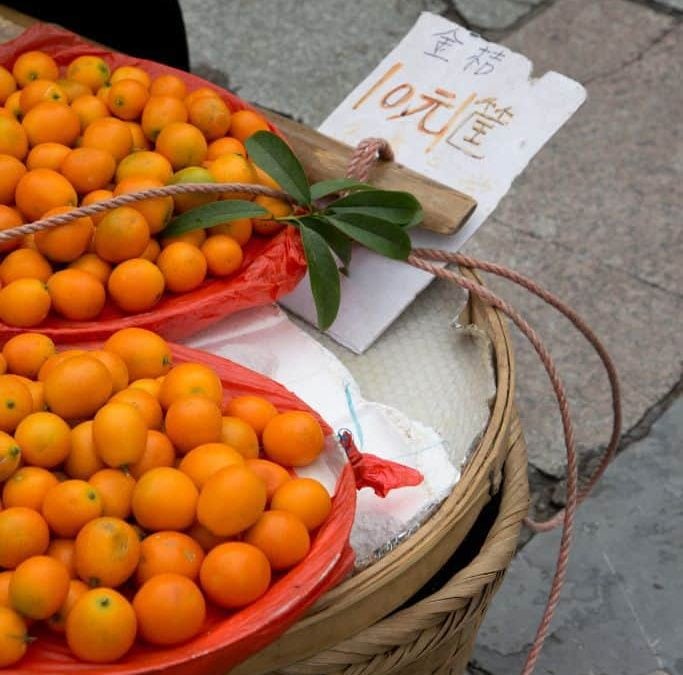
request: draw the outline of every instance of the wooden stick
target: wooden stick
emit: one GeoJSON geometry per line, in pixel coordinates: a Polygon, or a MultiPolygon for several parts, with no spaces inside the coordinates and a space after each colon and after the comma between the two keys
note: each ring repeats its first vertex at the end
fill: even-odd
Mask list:
{"type": "MultiPolygon", "coordinates": [[[[396,162],[378,162],[371,175],[370,182],[378,188],[411,192],[421,203],[424,210],[423,228],[441,234],[452,234],[458,231],[467,220],[476,206],[476,202],[473,198],[411,170],[396,162]]],[[[303,164],[310,180],[315,181],[344,177],[353,149],[310,128],[269,110],[259,109],[263,114],[280,129],[303,164]]]]}

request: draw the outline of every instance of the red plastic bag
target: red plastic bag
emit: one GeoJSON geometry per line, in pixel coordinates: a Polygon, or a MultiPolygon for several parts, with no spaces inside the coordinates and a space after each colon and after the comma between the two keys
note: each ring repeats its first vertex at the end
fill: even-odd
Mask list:
{"type": "MultiPolygon", "coordinates": [[[[337,482],[331,514],[312,539],[310,552],[300,564],[278,578],[265,595],[248,607],[234,612],[210,609],[203,629],[199,636],[182,645],[164,648],[147,645],[139,641],[125,657],[116,663],[99,665],[81,662],[71,655],[63,638],[44,628],[30,628],[39,639],[30,646],[26,655],[11,672],[20,673],[176,673],[180,675],[195,675],[199,673],[222,673],[273,641],[293,623],[327,590],[342,580],[352,568],[354,556],[348,542],[355,511],[356,489],[350,465],[346,464],[337,482]]],[[[314,414],[322,424],[327,436],[333,431],[315,412],[283,386],[266,377],[228,360],[179,345],[172,345],[174,363],[193,361],[206,364],[215,370],[222,381],[226,398],[256,393],[268,399],[280,410],[305,410],[314,414]]]]}
{"type": "MultiPolygon", "coordinates": [[[[245,258],[241,272],[228,279],[209,279],[193,292],[177,295],[167,294],[152,310],[139,314],[126,314],[109,301],[96,321],[75,322],[52,316],[36,328],[60,343],[99,340],[122,328],[136,326],[153,330],[171,340],[178,340],[195,333],[228,315],[240,310],[273,302],[293,289],[304,276],[307,268],[297,229],[289,227],[270,239],[253,238],[244,248],[245,258]]],[[[109,51],[86,41],[77,35],[53,25],[37,23],[13,40],[0,45],[0,64],[10,69],[18,56],[27,50],[41,50],[51,55],[60,66],[65,66],[76,57],[87,53],[103,57],[112,69],[125,65],[139,65],[152,75],[173,74],[184,80],[190,91],[202,87],[209,87],[217,92],[233,111],[250,108],[244,101],[232,94],[200,78],[167,66],[109,51]]],[[[25,330],[11,327],[0,322],[0,343],[25,330]]]]}
{"type": "Polygon", "coordinates": [[[345,429],[339,431],[338,438],[346,453],[352,468],[357,489],[359,490],[365,487],[371,488],[377,496],[384,498],[391,490],[403,487],[420,485],[425,480],[420,471],[408,466],[389,460],[381,458],[369,453],[361,453],[356,446],[350,431],[345,429]]]}

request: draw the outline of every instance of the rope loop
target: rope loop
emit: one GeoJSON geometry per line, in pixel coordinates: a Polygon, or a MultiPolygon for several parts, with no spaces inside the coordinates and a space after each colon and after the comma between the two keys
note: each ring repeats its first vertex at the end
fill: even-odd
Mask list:
{"type": "Polygon", "coordinates": [[[367,138],[359,142],[355,149],[347,167],[346,177],[358,180],[360,182],[367,182],[371,170],[377,160],[390,161],[394,160],[394,154],[390,145],[385,139],[379,138],[367,138]]]}

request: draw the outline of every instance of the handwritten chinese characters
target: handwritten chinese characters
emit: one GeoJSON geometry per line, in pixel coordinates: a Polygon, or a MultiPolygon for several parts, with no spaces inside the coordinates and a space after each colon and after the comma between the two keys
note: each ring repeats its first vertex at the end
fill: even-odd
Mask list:
{"type": "MultiPolygon", "coordinates": [[[[429,121],[432,115],[438,115],[440,110],[451,110],[454,106],[454,102],[456,97],[456,93],[440,88],[436,88],[434,94],[420,94],[421,103],[412,108],[409,106],[397,113],[388,117],[389,120],[408,117],[417,114],[424,113],[419,119],[417,127],[419,131],[433,135],[437,135],[442,134],[444,130],[448,125],[448,121],[437,129],[430,125],[429,121]]],[[[393,108],[395,104],[391,104],[387,99],[388,95],[382,99],[381,104],[383,108],[393,108]]],[[[414,89],[411,86],[411,97],[414,89]]]]}
{"type": "MultiPolygon", "coordinates": [[[[486,45],[477,47],[475,53],[471,53],[473,45],[458,52],[457,56],[462,59],[462,52],[466,54],[462,68],[463,73],[468,71],[477,76],[488,75],[494,72],[496,65],[503,61],[506,55],[505,50],[494,45],[486,45]]],[[[424,54],[448,63],[455,54],[455,50],[465,45],[463,38],[459,36],[459,26],[448,30],[435,32],[431,36],[433,43],[430,50],[425,50],[424,54]]],[[[475,35],[470,32],[470,36],[475,35]]]]}
{"type": "Polygon", "coordinates": [[[503,60],[505,53],[502,49],[496,51],[488,46],[478,47],[478,53],[467,57],[465,65],[463,67],[463,71],[467,71],[471,69],[475,76],[491,74],[495,69],[495,65],[503,60]]]}
{"type": "Polygon", "coordinates": [[[449,30],[437,32],[433,34],[435,41],[431,51],[425,51],[424,53],[429,56],[448,62],[447,55],[453,47],[464,44],[462,40],[458,37],[458,28],[456,27],[449,30]]]}
{"type": "MultiPolygon", "coordinates": [[[[387,113],[385,120],[390,121],[411,119],[415,121],[416,132],[429,138],[424,153],[429,153],[443,140],[451,147],[458,150],[475,159],[484,159],[483,142],[489,132],[498,127],[505,127],[514,116],[511,107],[500,106],[495,97],[477,98],[477,92],[471,92],[464,96],[451,89],[436,86],[433,92],[423,93],[409,81],[400,82],[398,75],[403,68],[403,62],[397,62],[376,80],[370,87],[352,106],[355,111],[366,105],[377,107],[387,113]]],[[[482,67],[488,62],[484,61],[476,67],[482,67]]]]}
{"type": "Polygon", "coordinates": [[[484,159],[482,144],[487,134],[498,126],[506,126],[514,115],[510,107],[499,107],[495,97],[476,100],[474,104],[475,109],[460,123],[446,140],[447,144],[476,159],[484,159]]]}

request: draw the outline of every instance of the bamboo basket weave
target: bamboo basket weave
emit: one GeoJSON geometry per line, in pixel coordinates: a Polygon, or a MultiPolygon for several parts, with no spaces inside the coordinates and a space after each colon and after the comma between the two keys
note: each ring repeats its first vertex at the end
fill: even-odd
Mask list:
{"type": "MultiPolygon", "coordinates": [[[[513,404],[514,365],[508,332],[502,315],[473,296],[461,321],[473,323],[490,335],[497,387],[488,426],[453,492],[427,524],[379,561],[330,591],[304,617],[276,641],[232,670],[231,675],[440,675],[464,673],[481,622],[515,550],[523,518],[528,508],[526,449],[513,404]],[[497,517],[476,557],[431,595],[413,603],[411,599],[446,564],[468,534],[483,526],[477,521],[486,504],[497,495],[500,501],[497,517]]],[[[473,272],[460,270],[461,274],[477,279],[473,272]]]]}

